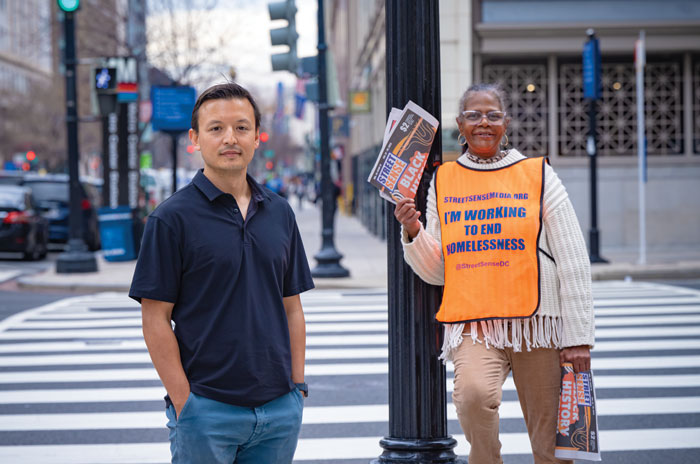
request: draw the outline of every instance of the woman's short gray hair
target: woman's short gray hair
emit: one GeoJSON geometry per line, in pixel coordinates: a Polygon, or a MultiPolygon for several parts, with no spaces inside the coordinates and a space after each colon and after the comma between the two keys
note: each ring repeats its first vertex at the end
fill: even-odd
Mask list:
{"type": "Polygon", "coordinates": [[[458,112],[459,116],[464,110],[469,99],[477,93],[486,92],[490,92],[498,99],[501,111],[506,111],[506,93],[500,84],[490,83],[478,83],[470,86],[464,93],[460,99],[458,112]]]}

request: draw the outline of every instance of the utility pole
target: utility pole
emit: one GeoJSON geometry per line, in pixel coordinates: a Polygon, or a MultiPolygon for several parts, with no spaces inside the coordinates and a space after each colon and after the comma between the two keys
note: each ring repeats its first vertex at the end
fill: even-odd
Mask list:
{"type": "Polygon", "coordinates": [[[171,146],[172,168],[172,193],[174,194],[177,190],[177,176],[178,146],[178,142],[180,134],[179,132],[170,132],[169,134],[171,137],[171,146]]]}
{"type": "Polygon", "coordinates": [[[337,199],[331,182],[330,165],[330,158],[328,84],[326,68],[326,59],[327,45],[325,41],[325,31],[324,0],[318,0],[318,54],[319,112],[321,161],[322,224],[322,248],[314,257],[318,264],[312,271],[312,277],[346,277],[350,275],[349,271],[340,265],[342,255],[336,250],[334,242],[334,218],[337,199]]]}
{"type": "MultiPolygon", "coordinates": [[[[388,259],[389,348],[389,434],[380,441],[383,452],[372,464],[399,463],[467,463],[453,452],[457,440],[447,434],[445,367],[438,358],[440,347],[440,327],[434,316],[440,303],[441,289],[423,282],[404,261],[400,237],[400,226],[393,215],[394,207],[390,206],[386,212],[388,259]]],[[[440,117],[440,53],[438,0],[417,0],[410,2],[398,0],[385,0],[386,33],[387,111],[394,107],[402,108],[409,99],[415,102],[436,117],[440,117]]],[[[416,198],[417,209],[424,212],[429,184],[436,166],[441,162],[441,136],[439,127],[416,198]]]]}
{"type": "Polygon", "coordinates": [[[605,263],[609,262],[600,256],[599,247],[599,232],[597,222],[597,139],[596,128],[597,112],[596,103],[601,94],[601,60],[599,42],[593,29],[587,29],[588,41],[584,44],[583,57],[583,75],[584,97],[589,102],[589,132],[587,140],[587,151],[590,161],[590,193],[591,223],[589,233],[589,256],[591,263],[605,263]]]}
{"type": "MultiPolygon", "coordinates": [[[[328,102],[328,81],[326,71],[326,59],[327,45],[325,41],[325,29],[324,0],[318,0],[317,20],[318,24],[318,53],[316,57],[297,58],[297,37],[295,15],[297,11],[295,0],[268,3],[271,20],[287,20],[287,26],[277,28],[270,31],[271,42],[272,46],[283,45],[288,47],[289,51],[272,55],[271,62],[273,71],[289,71],[300,77],[304,75],[318,75],[318,107],[321,160],[322,237],[322,248],[314,257],[318,265],[310,271],[313,277],[327,277],[336,278],[349,276],[349,271],[340,265],[341,255],[336,249],[334,243],[334,222],[336,197],[333,192],[330,171],[329,121],[328,113],[331,106],[328,102]]],[[[312,86],[307,85],[307,95],[312,86]]]]}
{"type": "Polygon", "coordinates": [[[635,52],[636,84],[637,116],[638,181],[639,217],[639,256],[638,260],[639,264],[646,264],[646,191],[647,173],[645,119],[645,115],[644,74],[646,61],[645,42],[645,31],[640,31],[639,39],[635,43],[635,52]]]}
{"type": "Polygon", "coordinates": [[[80,184],[78,163],[79,159],[78,140],[78,124],[76,78],[76,59],[74,14],[79,8],[79,0],[58,0],[58,5],[64,15],[65,66],[66,94],[66,121],[69,176],[69,197],[70,201],[69,220],[69,238],[67,250],[59,255],[56,262],[56,273],[74,273],[97,272],[97,264],[93,253],[89,252],[82,236],[82,211],[80,205],[80,184]]]}

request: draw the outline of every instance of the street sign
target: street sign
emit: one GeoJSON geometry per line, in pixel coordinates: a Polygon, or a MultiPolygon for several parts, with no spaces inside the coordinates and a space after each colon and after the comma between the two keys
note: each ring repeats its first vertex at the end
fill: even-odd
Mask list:
{"type": "Polygon", "coordinates": [[[331,116],[331,131],[333,137],[349,137],[350,133],[350,124],[348,115],[342,115],[338,116],[331,116]]]}
{"type": "Polygon", "coordinates": [[[601,58],[599,45],[599,41],[595,36],[591,35],[588,41],[584,44],[583,53],[583,82],[584,98],[589,99],[599,99],[601,96],[601,58]]]}
{"type": "Polygon", "coordinates": [[[361,113],[367,113],[371,111],[371,102],[370,95],[369,91],[363,90],[351,90],[349,93],[349,108],[350,112],[354,114],[361,113]]]}
{"type": "Polygon", "coordinates": [[[196,92],[193,87],[185,86],[161,87],[154,86],[151,90],[152,112],[152,119],[151,119],[153,130],[160,131],[187,131],[191,126],[191,121],[192,113],[196,99],[196,92]]]}

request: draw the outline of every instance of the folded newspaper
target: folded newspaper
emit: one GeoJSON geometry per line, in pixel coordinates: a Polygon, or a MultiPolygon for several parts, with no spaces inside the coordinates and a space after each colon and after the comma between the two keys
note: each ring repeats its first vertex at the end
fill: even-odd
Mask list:
{"type": "Polygon", "coordinates": [[[414,198],[416,194],[439,123],[435,117],[410,100],[402,111],[392,107],[386,126],[382,148],[367,181],[378,189],[382,197],[393,203],[404,197],[414,198]]]}
{"type": "Polygon", "coordinates": [[[555,456],[561,459],[574,459],[596,461],[601,461],[594,385],[591,371],[575,373],[571,363],[563,363],[562,368],[562,383],[560,395],[556,441],[555,456]]]}

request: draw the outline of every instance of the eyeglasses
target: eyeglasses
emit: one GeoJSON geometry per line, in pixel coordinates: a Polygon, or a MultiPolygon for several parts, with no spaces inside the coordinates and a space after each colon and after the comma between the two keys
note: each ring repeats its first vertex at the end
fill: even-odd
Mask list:
{"type": "Polygon", "coordinates": [[[498,111],[491,111],[485,114],[479,111],[475,110],[466,110],[461,113],[461,115],[467,123],[480,123],[485,116],[489,122],[495,125],[499,125],[503,123],[506,117],[506,112],[498,111]]]}

